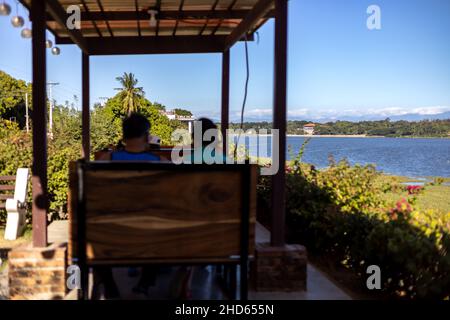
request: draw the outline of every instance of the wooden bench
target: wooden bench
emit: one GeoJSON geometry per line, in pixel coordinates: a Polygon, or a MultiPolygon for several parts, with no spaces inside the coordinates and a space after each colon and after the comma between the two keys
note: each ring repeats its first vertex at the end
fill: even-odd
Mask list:
{"type": "Polygon", "coordinates": [[[248,283],[248,258],[254,253],[256,210],[256,166],[248,164],[218,165],[177,165],[169,163],[129,162],[79,162],[71,164],[70,176],[69,215],[70,222],[69,243],[69,254],[80,266],[82,278],[82,297],[86,298],[88,285],[87,276],[89,267],[101,265],[117,266],[157,264],[174,265],[222,265],[226,264],[240,265],[240,273],[241,299],[247,299],[248,283]]]}
{"type": "Polygon", "coordinates": [[[7,213],[7,222],[4,237],[7,240],[15,240],[22,232],[25,225],[26,211],[26,201],[28,185],[28,168],[19,168],[15,176],[0,176],[0,182],[4,182],[0,186],[0,209],[5,209],[7,213]],[[10,183],[14,180],[15,184],[10,183]]]}

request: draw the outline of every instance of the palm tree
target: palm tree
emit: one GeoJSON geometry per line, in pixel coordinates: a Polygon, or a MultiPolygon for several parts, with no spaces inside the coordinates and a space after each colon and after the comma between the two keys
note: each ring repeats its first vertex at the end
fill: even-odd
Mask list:
{"type": "Polygon", "coordinates": [[[129,115],[133,112],[139,111],[141,101],[145,94],[142,87],[136,87],[138,81],[135,77],[133,73],[125,73],[120,77],[116,77],[116,80],[120,82],[122,88],[116,88],[116,90],[119,90],[119,98],[121,99],[123,107],[122,111],[124,115],[125,114],[129,115]]]}

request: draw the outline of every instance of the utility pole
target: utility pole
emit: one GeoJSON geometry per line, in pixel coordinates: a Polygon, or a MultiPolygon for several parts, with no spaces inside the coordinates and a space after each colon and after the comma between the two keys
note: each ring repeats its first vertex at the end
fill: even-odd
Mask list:
{"type": "Polygon", "coordinates": [[[52,140],[53,138],[53,130],[52,132],[53,124],[53,110],[54,104],[53,106],[52,90],[53,86],[59,85],[59,83],[53,82],[47,82],[47,86],[49,87],[49,100],[50,104],[49,119],[49,135],[52,140]]]}
{"type": "Polygon", "coordinates": [[[25,92],[25,98],[26,114],[26,132],[29,133],[29,121],[28,104],[28,92],[25,92]]]}

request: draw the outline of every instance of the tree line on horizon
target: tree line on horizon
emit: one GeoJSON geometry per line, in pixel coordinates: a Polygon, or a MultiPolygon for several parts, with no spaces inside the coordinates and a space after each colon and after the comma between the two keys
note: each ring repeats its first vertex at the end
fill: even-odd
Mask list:
{"type": "MultiPolygon", "coordinates": [[[[384,120],[352,122],[350,121],[340,121],[321,123],[315,123],[314,134],[317,135],[361,135],[374,136],[397,137],[450,137],[450,119],[434,120],[410,121],[401,120],[397,121],[392,121],[388,118],[384,120]]],[[[308,123],[312,123],[310,121],[292,120],[287,121],[287,134],[303,134],[303,126],[308,123]]],[[[268,130],[272,128],[272,122],[265,121],[261,122],[243,122],[243,130],[253,129],[257,130],[264,129],[268,130]]],[[[231,123],[229,128],[236,129],[240,128],[240,123],[231,123]]]]}

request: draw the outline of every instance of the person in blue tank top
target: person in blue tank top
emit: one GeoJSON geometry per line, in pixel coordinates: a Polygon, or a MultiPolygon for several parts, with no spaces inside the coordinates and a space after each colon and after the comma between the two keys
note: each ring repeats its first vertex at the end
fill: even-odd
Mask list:
{"type": "MultiPolygon", "coordinates": [[[[96,160],[129,161],[160,161],[160,156],[151,153],[149,149],[150,123],[147,118],[142,115],[137,113],[133,113],[124,120],[122,125],[123,133],[123,147],[118,150],[104,154],[96,160]]],[[[120,294],[113,277],[112,270],[110,267],[97,267],[95,272],[99,279],[98,283],[103,283],[105,297],[109,299],[119,298],[120,294]]],[[[139,292],[146,292],[149,286],[154,284],[157,271],[156,267],[147,267],[143,268],[141,277],[137,285],[133,290],[139,292]]],[[[93,291],[96,291],[95,286],[93,291]]]]}
{"type": "Polygon", "coordinates": [[[106,154],[99,158],[98,160],[129,161],[160,161],[160,156],[151,153],[149,149],[150,123],[147,118],[140,114],[136,113],[132,113],[131,115],[124,119],[122,127],[123,131],[123,148],[106,154]]]}

